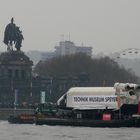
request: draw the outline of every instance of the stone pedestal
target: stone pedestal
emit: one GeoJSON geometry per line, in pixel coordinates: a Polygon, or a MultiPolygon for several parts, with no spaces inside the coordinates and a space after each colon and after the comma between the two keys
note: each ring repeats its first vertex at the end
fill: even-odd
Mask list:
{"type": "Polygon", "coordinates": [[[1,104],[10,105],[8,106],[13,105],[14,101],[14,91],[17,90],[18,90],[18,103],[20,104],[29,100],[29,97],[31,89],[32,71],[33,62],[21,51],[10,51],[8,52],[3,52],[0,56],[0,106],[1,104]]]}

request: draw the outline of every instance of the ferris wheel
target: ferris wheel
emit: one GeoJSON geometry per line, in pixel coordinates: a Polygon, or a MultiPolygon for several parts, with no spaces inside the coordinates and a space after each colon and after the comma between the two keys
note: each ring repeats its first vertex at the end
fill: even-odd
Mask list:
{"type": "Polygon", "coordinates": [[[119,58],[117,59],[121,58],[134,59],[140,59],[140,49],[136,48],[127,48],[129,49],[125,49],[117,53],[116,58],[119,58]]]}

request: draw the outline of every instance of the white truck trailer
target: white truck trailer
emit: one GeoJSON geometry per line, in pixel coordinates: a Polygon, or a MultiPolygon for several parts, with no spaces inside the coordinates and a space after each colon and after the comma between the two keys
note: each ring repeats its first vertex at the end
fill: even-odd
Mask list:
{"type": "Polygon", "coordinates": [[[57,101],[57,105],[59,106],[63,106],[63,107],[81,110],[98,109],[111,109],[116,110],[120,108],[122,104],[126,103],[131,104],[138,103],[138,100],[139,86],[135,84],[123,83],[115,83],[114,87],[74,87],[69,89],[66,94],[65,94],[57,101]]]}

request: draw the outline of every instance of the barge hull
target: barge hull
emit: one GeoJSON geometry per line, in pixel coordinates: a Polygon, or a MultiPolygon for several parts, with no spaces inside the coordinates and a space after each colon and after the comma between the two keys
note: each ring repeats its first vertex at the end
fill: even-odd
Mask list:
{"type": "Polygon", "coordinates": [[[71,126],[78,126],[93,127],[113,127],[111,128],[115,127],[113,128],[122,127],[140,127],[140,120],[111,120],[107,121],[99,120],[85,120],[69,119],[54,119],[50,118],[52,119],[39,119],[35,121],[36,125],[56,125],[71,126]]]}

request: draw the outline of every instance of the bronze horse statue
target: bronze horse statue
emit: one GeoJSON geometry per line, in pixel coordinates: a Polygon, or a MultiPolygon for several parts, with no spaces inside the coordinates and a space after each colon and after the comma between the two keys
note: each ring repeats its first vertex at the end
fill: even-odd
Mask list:
{"type": "Polygon", "coordinates": [[[24,39],[22,33],[23,32],[19,29],[20,28],[15,25],[17,24],[14,24],[14,20],[12,17],[11,21],[12,22],[8,24],[5,29],[4,36],[4,41],[3,42],[8,46],[7,50],[13,50],[13,44],[18,51],[19,51],[22,45],[22,40],[24,39]]]}

